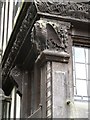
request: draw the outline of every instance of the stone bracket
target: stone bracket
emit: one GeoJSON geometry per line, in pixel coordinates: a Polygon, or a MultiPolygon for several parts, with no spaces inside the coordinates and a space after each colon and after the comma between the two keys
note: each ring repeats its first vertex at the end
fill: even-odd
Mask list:
{"type": "Polygon", "coordinates": [[[42,21],[42,19],[38,21],[37,21],[35,25],[34,24],[34,28],[32,34],[33,41],[36,43],[38,51],[40,52],[46,49],[60,51],[60,52],[62,51],[69,52],[67,51],[68,45],[68,31],[70,28],[70,23],[66,22],[61,22],[57,20],[56,22],[56,20],[44,19],[42,21]]]}

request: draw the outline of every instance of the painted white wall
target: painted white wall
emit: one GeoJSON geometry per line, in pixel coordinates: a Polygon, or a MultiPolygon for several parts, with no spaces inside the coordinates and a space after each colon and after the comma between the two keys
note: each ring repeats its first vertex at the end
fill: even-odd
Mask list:
{"type": "Polygon", "coordinates": [[[20,108],[21,102],[21,98],[17,93],[16,96],[16,118],[20,118],[20,108]]]}
{"type": "Polygon", "coordinates": [[[88,112],[89,114],[88,107],[88,102],[74,101],[75,102],[71,102],[69,106],[70,108],[70,114],[69,118],[79,118],[77,119],[82,118],[88,118],[88,112]]]}
{"type": "Polygon", "coordinates": [[[16,88],[14,87],[12,91],[11,96],[12,100],[11,101],[11,107],[10,114],[10,118],[14,118],[14,113],[15,101],[15,93],[16,95],[15,91],[16,93],[16,88]]]}
{"type": "Polygon", "coordinates": [[[10,0],[10,6],[9,11],[9,15],[8,28],[8,42],[10,37],[10,36],[12,32],[12,28],[13,26],[12,22],[13,16],[13,2],[14,1],[10,0]]]}

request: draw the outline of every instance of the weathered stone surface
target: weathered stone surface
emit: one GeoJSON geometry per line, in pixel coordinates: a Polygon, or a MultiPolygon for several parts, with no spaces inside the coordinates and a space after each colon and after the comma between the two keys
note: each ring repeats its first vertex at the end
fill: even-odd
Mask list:
{"type": "Polygon", "coordinates": [[[37,2],[38,11],[52,14],[64,16],[68,16],[73,18],[82,19],[89,19],[90,21],[90,5],[86,3],[80,2],[76,3],[70,2],[61,2],[63,3],[55,2],[51,2],[47,1],[49,2],[37,2]]]}
{"type": "Polygon", "coordinates": [[[62,52],[49,50],[45,50],[42,52],[41,53],[38,57],[36,61],[37,62],[41,65],[45,63],[47,61],[52,61],[64,63],[68,63],[70,57],[69,54],[65,53],[67,52],[62,52]]]}
{"type": "Polygon", "coordinates": [[[32,35],[33,33],[33,36],[34,40],[32,40],[36,43],[38,51],[40,52],[44,50],[45,49],[47,49],[59,51],[63,51],[67,52],[68,42],[68,31],[70,27],[70,24],[66,22],[62,22],[48,19],[45,19],[37,21],[35,25],[34,24],[34,29],[32,35]]]}
{"type": "Polygon", "coordinates": [[[53,69],[52,74],[52,97],[53,95],[52,99],[53,103],[52,107],[53,111],[53,118],[69,118],[69,113],[67,113],[71,110],[70,109],[67,104],[68,103],[66,103],[69,98],[70,100],[69,94],[70,90],[69,92],[68,76],[68,71],[67,67],[68,68],[67,64],[58,63],[54,62],[52,62],[52,71],[53,69]]]}
{"type": "Polygon", "coordinates": [[[18,90],[21,94],[22,92],[22,81],[23,75],[23,71],[21,70],[16,66],[11,70],[10,75],[16,83],[16,84],[18,88],[18,90]]]}
{"type": "MultiPolygon", "coordinates": [[[[49,118],[67,118],[68,116],[68,111],[70,110],[69,107],[67,111],[67,107],[66,100],[70,98],[69,94],[70,90],[69,92],[68,75],[68,68],[69,56],[70,58],[69,54],[65,53],[66,52],[52,51],[48,50],[44,50],[37,59],[36,61],[41,67],[41,89],[42,87],[41,92],[42,96],[46,99],[42,101],[43,98],[41,96],[42,105],[42,109],[46,110],[46,117],[49,118]],[[43,102],[47,101],[46,102],[46,103],[43,102]],[[44,109],[43,107],[44,105],[44,109]]],[[[44,113],[43,116],[45,115],[44,113]]]]}

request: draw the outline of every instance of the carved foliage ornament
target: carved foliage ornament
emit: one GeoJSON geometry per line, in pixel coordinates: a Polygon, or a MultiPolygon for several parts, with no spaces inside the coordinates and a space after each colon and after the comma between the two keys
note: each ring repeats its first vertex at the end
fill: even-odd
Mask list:
{"type": "Polygon", "coordinates": [[[54,14],[64,16],[69,16],[74,18],[83,19],[90,19],[90,5],[87,3],[88,4],[84,3],[66,3],[52,2],[53,3],[49,2],[38,2],[36,3],[38,10],[38,11],[46,13],[54,14]]]}
{"type": "Polygon", "coordinates": [[[37,47],[39,51],[39,52],[45,49],[55,50],[59,51],[63,51],[67,52],[68,42],[68,30],[70,26],[70,24],[63,23],[59,22],[57,24],[57,21],[53,22],[42,21],[42,23],[40,23],[40,21],[36,23],[34,27],[33,34],[34,41],[37,45],[37,47]]]}

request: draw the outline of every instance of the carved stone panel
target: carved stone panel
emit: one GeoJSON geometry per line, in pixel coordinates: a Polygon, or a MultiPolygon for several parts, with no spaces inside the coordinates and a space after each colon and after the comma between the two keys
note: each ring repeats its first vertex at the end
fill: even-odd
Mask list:
{"type": "Polygon", "coordinates": [[[68,42],[68,29],[70,28],[70,24],[68,23],[56,21],[44,20],[45,19],[37,21],[34,27],[33,32],[33,40],[36,44],[39,51],[39,52],[45,49],[55,50],[58,51],[62,51],[67,52],[68,42]]]}
{"type": "Polygon", "coordinates": [[[72,2],[61,2],[63,3],[58,2],[54,1],[56,2],[49,2],[51,1],[43,2],[39,1],[38,3],[37,1],[37,5],[36,3],[39,12],[41,12],[57,15],[64,16],[68,16],[74,18],[81,19],[85,19],[86,21],[86,19],[90,20],[90,4],[89,6],[88,2],[84,1],[87,3],[81,2],[76,2],[78,3],[72,2]]]}
{"type": "Polygon", "coordinates": [[[72,96],[70,93],[70,88],[71,90],[70,85],[70,81],[68,71],[68,64],[64,64],[57,62],[52,62],[52,99],[53,103],[52,106],[53,114],[53,118],[69,118],[71,113],[71,110],[69,104],[67,104],[67,103],[68,100],[73,101],[71,100],[72,96]]]}
{"type": "Polygon", "coordinates": [[[62,118],[67,116],[66,114],[65,116],[65,112],[67,115],[67,112],[65,108],[65,104],[64,106],[66,98],[66,85],[65,72],[57,71],[54,73],[54,79],[52,83],[53,85],[53,116],[54,118],[58,118],[61,117],[62,118]]]}

